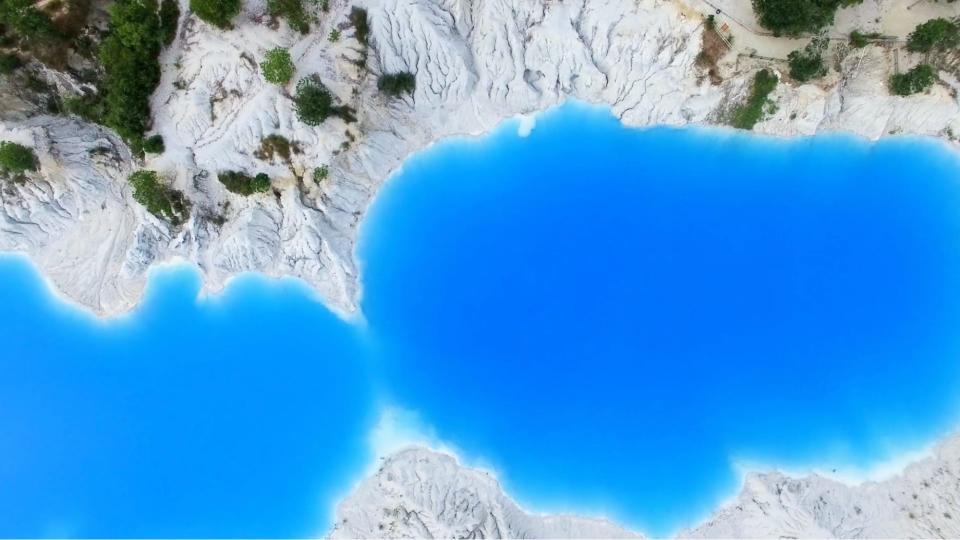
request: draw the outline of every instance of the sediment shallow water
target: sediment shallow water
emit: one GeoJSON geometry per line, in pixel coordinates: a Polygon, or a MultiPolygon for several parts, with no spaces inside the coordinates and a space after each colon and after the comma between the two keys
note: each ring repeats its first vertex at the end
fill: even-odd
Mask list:
{"type": "Polygon", "coordinates": [[[324,531],[333,506],[373,459],[366,439],[384,405],[413,411],[445,441],[497,471],[510,494],[531,509],[603,514],[658,536],[694,522],[737,488],[739,462],[792,468],[861,469],[923,446],[957,426],[960,387],[960,160],[938,144],[904,138],[872,144],[840,135],[785,141],[703,129],[626,129],[601,109],[569,105],[540,116],[530,136],[520,137],[509,122],[489,137],[444,142],[411,159],[378,197],[363,227],[358,254],[363,264],[363,321],[352,324],[338,320],[297,283],[246,276],[231,284],[223,295],[197,301],[198,276],[188,269],[164,270],[153,275],[145,303],[132,314],[102,323],[59,304],[25,262],[0,258],[0,337],[6,349],[0,362],[0,508],[0,534],[23,536],[300,536],[324,531]]]}

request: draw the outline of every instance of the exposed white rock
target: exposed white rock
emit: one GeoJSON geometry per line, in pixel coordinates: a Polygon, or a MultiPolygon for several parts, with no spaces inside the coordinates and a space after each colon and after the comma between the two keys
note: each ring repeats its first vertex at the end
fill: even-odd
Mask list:
{"type": "MultiPolygon", "coordinates": [[[[793,42],[753,33],[754,20],[740,27],[730,18],[731,32],[751,45],[730,51],[720,64],[724,82],[713,86],[696,65],[703,16],[714,8],[700,0],[334,0],[307,36],[280,24],[275,30],[266,24],[264,3],[250,1],[230,32],[214,29],[191,16],[183,0],[180,34],[162,58],[163,78],[153,100],[155,131],[164,137],[167,152],[138,164],[112,135],[82,122],[27,114],[29,105],[0,85],[0,134],[36,143],[44,166],[36,183],[4,190],[5,226],[0,232],[0,248],[29,254],[65,295],[103,315],[127,310],[139,297],[150,264],[178,256],[199,265],[211,290],[242,270],[299,277],[315,287],[333,309],[346,314],[357,310],[359,279],[354,251],[359,223],[380,186],[407,156],[446,136],[484,133],[506,118],[534,113],[572,98],[607,105],[628,125],[715,123],[748,91],[754,70],[772,64],[745,54],[758,47],[773,50],[793,42]],[[290,47],[300,77],[317,73],[338,99],[357,110],[357,124],[332,118],[317,128],[298,121],[290,97],[295,81],[283,88],[264,82],[257,66],[267,49],[278,46],[290,47]],[[125,177],[140,166],[156,169],[192,201],[191,220],[175,230],[142,211],[131,199],[125,177]],[[215,177],[224,170],[270,173],[276,192],[243,198],[226,192],[215,177]],[[418,87],[412,96],[390,101],[376,91],[376,75],[401,69],[416,73],[418,87]],[[261,160],[254,155],[264,135],[281,134],[302,148],[288,163],[261,160]],[[366,70],[356,65],[365,48],[353,38],[347,16],[353,3],[367,7],[372,25],[366,70]],[[317,166],[329,166],[330,177],[317,186],[309,173],[317,166]],[[110,159],[86,155],[105,141],[111,148],[110,159]],[[343,34],[335,43],[327,38],[334,28],[343,34]]],[[[918,59],[879,45],[851,51],[841,44],[833,49],[840,70],[817,85],[781,84],[776,93],[777,113],[755,127],[761,133],[792,136],[842,130],[873,139],[896,132],[949,138],[960,130],[955,78],[944,72],[943,84],[927,94],[909,98],[888,96],[886,81],[895,68],[905,69],[918,59]]],[[[912,13],[904,0],[871,0],[861,7],[842,11],[837,20],[844,27],[872,28],[883,13],[912,13]]],[[[738,19],[751,17],[748,0],[715,0],[738,19]]],[[[960,13],[960,5],[944,3],[923,7],[923,16],[960,13]]],[[[58,87],[70,88],[70,80],[51,75],[58,87]]]]}
{"type": "Polygon", "coordinates": [[[545,516],[527,513],[505,495],[496,480],[487,472],[462,466],[450,455],[421,448],[411,448],[399,452],[386,459],[376,473],[363,481],[350,496],[339,505],[335,525],[329,536],[333,538],[629,538],[640,536],[605,520],[581,518],[570,516],[545,516]]]}
{"type": "MultiPolygon", "coordinates": [[[[884,481],[850,485],[816,475],[793,478],[777,472],[747,474],[740,494],[697,528],[681,531],[678,537],[703,538],[960,538],[960,436],[955,436],[940,445],[933,455],[908,466],[901,474],[884,481]]],[[[399,537],[440,538],[523,538],[527,537],[596,538],[629,536],[631,532],[604,520],[559,516],[542,516],[526,513],[504,494],[496,480],[487,473],[462,466],[452,456],[421,448],[409,448],[386,458],[377,472],[364,480],[338,507],[331,538],[376,538],[399,537]]]]}

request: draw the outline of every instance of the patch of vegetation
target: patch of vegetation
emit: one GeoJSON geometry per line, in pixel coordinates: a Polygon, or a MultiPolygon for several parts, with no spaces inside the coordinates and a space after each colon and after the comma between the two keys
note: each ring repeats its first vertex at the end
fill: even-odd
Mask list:
{"type": "Polygon", "coordinates": [[[369,17],[366,10],[362,8],[354,6],[351,10],[349,17],[349,20],[355,31],[354,35],[358,42],[365,47],[367,48],[370,31],[369,17]]]}
{"type": "Polygon", "coordinates": [[[319,4],[321,11],[325,13],[329,11],[329,0],[319,0],[319,4]]]}
{"type": "Polygon", "coordinates": [[[218,179],[225,187],[230,192],[246,196],[256,193],[260,193],[268,191],[270,187],[270,179],[266,174],[260,173],[253,177],[238,171],[227,171],[219,174],[218,179]]]}
{"type": "Polygon", "coordinates": [[[0,75],[9,75],[24,65],[23,59],[18,55],[14,53],[4,53],[0,55],[0,75]]]}
{"type": "Polygon", "coordinates": [[[165,46],[169,46],[174,40],[176,36],[178,27],[178,22],[180,15],[179,3],[175,0],[162,0],[159,13],[162,36],[162,41],[165,46]]]}
{"type": "Polygon", "coordinates": [[[858,30],[853,30],[850,35],[850,46],[857,48],[861,48],[867,46],[871,40],[875,40],[880,38],[883,36],[878,32],[863,33],[858,30]]]}
{"type": "Polygon", "coordinates": [[[160,22],[156,0],[116,0],[109,10],[111,18],[109,34],[100,45],[100,57],[106,75],[102,86],[105,94],[103,121],[125,139],[136,153],[140,150],[143,133],[148,129],[150,121],[150,97],[160,80],[160,68],[158,57],[161,50],[160,22]]]}
{"type": "Polygon", "coordinates": [[[38,41],[61,40],[63,36],[61,35],[49,14],[36,7],[34,0],[0,0],[0,24],[12,31],[21,39],[29,42],[38,41]]]}
{"type": "Polygon", "coordinates": [[[333,96],[316,75],[303,78],[298,82],[294,99],[295,108],[299,119],[304,123],[311,126],[318,126],[331,116],[338,116],[347,123],[355,121],[354,111],[346,105],[337,106],[333,104],[333,96]]]}
{"type": "Polygon", "coordinates": [[[189,212],[189,206],[182,193],[162,184],[157,173],[151,170],[141,170],[136,172],[129,177],[129,182],[133,188],[133,196],[135,200],[146,208],[148,212],[161,219],[167,220],[174,225],[178,225],[187,219],[189,212]]]}
{"type": "Polygon", "coordinates": [[[814,38],[804,49],[793,51],[788,55],[789,71],[790,77],[799,82],[805,82],[817,78],[823,77],[827,73],[827,69],[824,64],[822,54],[827,45],[827,41],[819,38],[814,38]]]}
{"type": "Polygon", "coordinates": [[[289,162],[292,154],[298,154],[302,151],[296,142],[291,142],[281,135],[273,134],[266,137],[262,138],[260,148],[254,152],[256,158],[267,161],[272,161],[275,156],[279,156],[284,162],[289,162]]]}
{"type": "Polygon", "coordinates": [[[416,80],[414,74],[407,72],[398,72],[400,73],[382,74],[379,78],[377,84],[378,90],[392,97],[398,97],[406,93],[413,93],[416,86],[416,80]]]}
{"type": "Polygon", "coordinates": [[[21,174],[30,171],[35,171],[39,168],[39,163],[36,155],[31,148],[9,141],[0,141],[0,169],[5,173],[21,174]]]}
{"type": "Polygon", "coordinates": [[[212,25],[222,29],[228,29],[232,28],[232,20],[240,11],[242,3],[241,0],[190,0],[190,10],[202,20],[212,25]]]}
{"type": "Polygon", "coordinates": [[[314,169],[312,176],[313,180],[317,185],[321,184],[323,180],[327,179],[329,175],[329,171],[327,166],[323,165],[314,169]]]}
{"type": "Polygon", "coordinates": [[[87,94],[79,96],[68,97],[63,100],[63,108],[66,113],[78,116],[92,123],[102,124],[104,115],[104,105],[102,97],[97,94],[87,94]]]}
{"type": "Polygon", "coordinates": [[[755,74],[751,94],[745,102],[734,109],[731,113],[729,121],[730,125],[736,128],[750,130],[759,122],[772,105],[768,97],[775,89],[778,83],[778,78],[773,72],[767,69],[762,69],[755,74]]]}
{"type": "Polygon", "coordinates": [[[891,93],[895,95],[906,96],[925,91],[931,87],[935,82],[937,78],[935,71],[929,64],[919,64],[905,73],[895,74],[889,78],[889,86],[891,93]]]}
{"type": "Polygon", "coordinates": [[[165,151],[165,147],[163,139],[159,134],[144,139],[142,147],[144,152],[154,154],[161,154],[165,151]]]}
{"type": "Polygon", "coordinates": [[[335,28],[333,29],[332,29],[328,37],[328,40],[332,43],[338,42],[341,36],[341,32],[339,29],[335,28]]]}
{"type": "Polygon", "coordinates": [[[837,9],[841,7],[859,3],[863,0],[753,0],[753,7],[759,22],[762,26],[772,31],[776,35],[798,36],[804,33],[816,32],[832,24],[837,9]]]}
{"type": "Polygon", "coordinates": [[[309,33],[309,17],[304,8],[301,0],[267,0],[267,6],[268,12],[271,16],[284,18],[291,27],[303,34],[309,33]]]}
{"type": "Polygon", "coordinates": [[[925,53],[936,49],[941,51],[956,48],[960,42],[960,27],[952,21],[942,18],[935,18],[918,25],[908,37],[907,46],[908,51],[925,53]]]}
{"type": "Polygon", "coordinates": [[[269,82],[280,85],[286,84],[293,76],[295,68],[289,53],[286,49],[277,47],[267,52],[264,60],[260,65],[264,78],[269,82]]]}

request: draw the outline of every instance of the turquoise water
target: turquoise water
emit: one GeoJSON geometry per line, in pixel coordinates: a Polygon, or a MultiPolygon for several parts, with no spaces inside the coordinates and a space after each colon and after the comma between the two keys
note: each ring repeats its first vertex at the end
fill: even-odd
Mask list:
{"type": "Polygon", "coordinates": [[[410,160],[375,202],[361,234],[365,322],[351,325],[335,318],[296,283],[244,276],[221,296],[197,301],[197,274],[183,269],[156,273],[143,306],[131,315],[101,324],[51,300],[32,270],[18,258],[0,261],[0,336],[8,352],[0,361],[0,534],[7,536],[303,536],[326,530],[333,505],[373,458],[366,439],[384,405],[415,411],[446,442],[496,469],[510,493],[531,509],[601,513],[649,533],[666,534],[693,522],[737,488],[737,462],[793,467],[864,468],[926,444],[955,426],[960,405],[960,161],[938,145],[904,138],[873,145],[842,136],[786,142],[706,130],[626,130],[604,111],[567,105],[540,118],[533,134],[523,139],[509,123],[488,138],[445,142],[410,160]]]}

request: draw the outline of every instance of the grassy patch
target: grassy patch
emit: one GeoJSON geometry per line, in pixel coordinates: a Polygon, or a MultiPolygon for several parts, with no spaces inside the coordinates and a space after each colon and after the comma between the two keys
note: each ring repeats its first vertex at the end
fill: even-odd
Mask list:
{"type": "Polygon", "coordinates": [[[148,212],[161,219],[167,220],[173,224],[178,225],[187,219],[189,212],[189,205],[181,192],[172,189],[162,184],[159,180],[158,174],[154,171],[148,170],[140,170],[130,176],[129,181],[134,190],[133,196],[135,200],[146,208],[148,212]]]}
{"type": "Polygon", "coordinates": [[[750,130],[761,120],[772,104],[768,98],[775,89],[778,83],[778,78],[773,72],[764,68],[756,73],[754,79],[750,96],[745,102],[734,108],[730,115],[729,124],[735,128],[750,130]]]}

